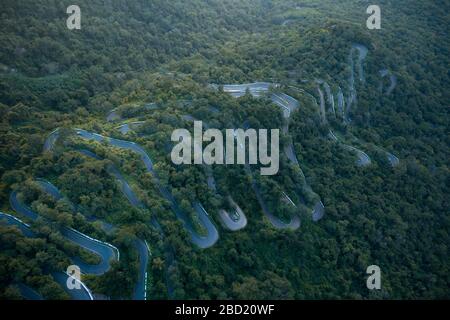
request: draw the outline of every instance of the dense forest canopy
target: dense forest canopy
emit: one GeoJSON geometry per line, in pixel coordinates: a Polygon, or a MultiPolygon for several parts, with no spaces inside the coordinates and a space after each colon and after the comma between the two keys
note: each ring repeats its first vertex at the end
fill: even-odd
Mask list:
{"type": "Polygon", "coordinates": [[[136,285],[146,281],[146,299],[383,299],[449,298],[449,257],[449,87],[448,3],[444,1],[378,1],[382,11],[382,30],[367,30],[366,25],[368,1],[260,0],[153,0],[77,1],[82,13],[81,30],[68,30],[66,9],[72,1],[26,0],[4,0],[0,18],[0,211],[11,216],[0,216],[1,221],[13,221],[13,216],[30,225],[25,234],[18,223],[0,223],[0,299],[24,299],[23,284],[47,299],[70,299],[53,276],[78,259],[91,266],[100,263],[101,257],[71,241],[72,229],[116,248],[120,254],[101,274],[83,275],[83,281],[98,298],[131,299],[138,297],[136,285]],[[172,130],[182,127],[192,131],[194,119],[202,120],[212,128],[282,128],[289,120],[289,129],[281,134],[281,149],[291,146],[299,165],[293,165],[288,154],[281,154],[279,174],[272,177],[258,177],[258,166],[176,166],[170,160],[172,130]],[[249,90],[236,100],[222,85],[258,82],[278,83],[258,99],[249,90]],[[232,232],[222,220],[222,210],[236,213],[236,203],[248,220],[245,228],[232,232]],[[261,206],[261,202],[284,223],[298,214],[302,226],[294,230],[274,228],[261,206]],[[287,94],[300,104],[286,120],[271,95],[287,94]],[[380,265],[383,281],[382,290],[371,291],[366,288],[367,266],[380,265]],[[191,240],[209,235],[216,229],[219,238],[209,248],[202,248],[191,240]],[[338,102],[340,90],[349,109],[347,114],[331,113],[331,100],[338,102]],[[326,211],[321,221],[312,221],[310,212],[319,199],[326,211]],[[356,153],[348,150],[362,150],[370,159],[370,166],[355,166],[356,153]],[[368,50],[362,65],[364,78],[357,69],[357,45],[368,50]],[[141,150],[104,138],[95,140],[90,133],[136,144],[141,150]],[[151,159],[153,167],[149,170],[143,153],[151,159]],[[198,202],[209,217],[198,214],[198,202]],[[62,196],[57,198],[49,185],[54,186],[62,196]],[[356,101],[351,101],[351,92],[357,92],[356,101]],[[24,207],[38,215],[24,214],[24,207]],[[353,74],[357,76],[353,86],[349,84],[353,74]],[[213,176],[215,187],[209,185],[213,176]]]}

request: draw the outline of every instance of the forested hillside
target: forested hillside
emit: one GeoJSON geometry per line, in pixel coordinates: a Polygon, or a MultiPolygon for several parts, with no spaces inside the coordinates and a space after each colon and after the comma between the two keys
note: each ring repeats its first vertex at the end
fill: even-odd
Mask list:
{"type": "Polygon", "coordinates": [[[5,0],[0,15],[0,267],[0,299],[30,299],[30,290],[43,299],[78,299],[61,286],[61,272],[73,263],[83,267],[83,281],[95,298],[136,299],[449,299],[449,254],[449,78],[448,4],[443,1],[381,1],[382,30],[367,30],[367,1],[259,0],[189,0],[77,1],[82,11],[82,30],[68,30],[66,25],[68,1],[5,0]],[[183,128],[193,131],[193,120],[202,120],[209,128],[281,129],[280,170],[276,176],[260,177],[259,166],[222,165],[174,165],[170,159],[172,130],[183,128]],[[382,271],[382,290],[371,291],[366,288],[367,266],[378,265],[382,271]],[[229,85],[256,84],[239,86],[238,98],[229,85]]]}

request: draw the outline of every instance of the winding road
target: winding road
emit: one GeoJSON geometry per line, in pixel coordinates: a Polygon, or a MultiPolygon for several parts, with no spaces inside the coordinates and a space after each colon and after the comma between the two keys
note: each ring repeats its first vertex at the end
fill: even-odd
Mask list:
{"type": "MultiPolygon", "coordinates": [[[[341,87],[340,86],[337,94],[338,100],[338,113],[342,118],[344,122],[348,124],[350,120],[348,116],[352,105],[357,103],[357,92],[355,86],[356,71],[358,73],[360,82],[365,83],[365,77],[363,64],[367,56],[369,51],[367,47],[361,44],[354,43],[351,48],[349,55],[350,76],[349,77],[349,96],[346,101],[341,87]],[[355,51],[358,55],[355,67],[355,51]]],[[[355,147],[343,143],[330,129],[329,134],[332,140],[340,144],[344,149],[354,153],[359,157],[355,165],[363,167],[371,164],[371,159],[365,152],[355,147]]],[[[320,99],[320,112],[323,122],[327,122],[325,111],[325,103],[324,94],[320,88],[320,84],[324,86],[331,108],[334,113],[334,99],[329,85],[323,79],[316,79],[315,82],[319,84],[318,91],[320,99]]],[[[396,77],[390,73],[386,68],[380,71],[381,78],[388,76],[390,76],[391,85],[388,89],[386,94],[390,94],[394,89],[396,85],[396,77]]],[[[384,153],[385,153],[387,159],[393,168],[401,162],[398,158],[381,147],[376,146],[374,147],[384,153]]],[[[382,82],[380,85],[380,89],[382,92],[382,82]]]]}
{"type": "Polygon", "coordinates": [[[356,51],[358,52],[357,65],[358,73],[359,77],[359,81],[363,83],[365,82],[365,77],[364,72],[363,63],[368,53],[368,48],[364,45],[356,43],[352,45],[349,56],[350,73],[349,82],[349,88],[350,94],[347,100],[347,107],[344,113],[345,117],[344,118],[346,122],[350,122],[349,115],[352,105],[357,102],[357,92],[355,86],[355,69],[354,52],[356,51]]]}
{"type": "MultiPolygon", "coordinates": [[[[183,224],[185,228],[191,236],[191,241],[199,247],[204,249],[213,246],[219,238],[218,232],[209,215],[200,203],[194,203],[193,206],[199,220],[204,228],[207,232],[207,236],[202,236],[196,233],[187,215],[181,209],[173,196],[167,188],[162,185],[154,169],[152,160],[142,147],[133,142],[106,137],[96,133],[92,133],[82,129],[74,129],[77,136],[83,139],[99,142],[105,142],[114,147],[131,151],[140,155],[146,169],[154,178],[159,192],[169,203],[172,209],[183,224]]],[[[50,137],[51,141],[56,141],[51,135],[50,137]]]]}
{"type": "MultiPolygon", "coordinates": [[[[244,213],[231,196],[228,196],[227,198],[234,209],[231,213],[223,209],[219,210],[219,217],[221,218],[222,222],[229,230],[233,231],[237,231],[242,229],[246,227],[247,223],[247,219],[244,213]]],[[[205,173],[207,177],[207,184],[209,189],[217,194],[217,185],[216,181],[214,177],[213,171],[211,166],[204,164],[203,166],[205,173]]],[[[190,114],[182,115],[182,119],[189,122],[200,121],[190,114]]],[[[207,128],[209,127],[208,123],[202,120],[204,126],[207,128]]],[[[225,148],[224,150],[224,156],[225,154],[225,148]]]]}
{"type": "MultiPolygon", "coordinates": [[[[297,157],[294,150],[295,150],[292,141],[291,141],[286,145],[284,150],[287,157],[293,165],[297,167],[299,171],[304,185],[307,192],[311,194],[313,199],[316,201],[312,210],[312,216],[314,221],[316,222],[323,218],[325,212],[325,208],[318,194],[314,192],[307,182],[306,183],[306,178],[301,168],[297,157]]],[[[272,94],[271,97],[273,102],[285,110],[289,110],[289,112],[283,112],[285,120],[285,123],[283,127],[283,133],[288,135],[289,131],[289,123],[292,112],[300,106],[299,102],[295,98],[283,93],[278,94],[272,94]]],[[[291,199],[290,203],[291,202],[295,205],[291,199]]]]}
{"type": "Polygon", "coordinates": [[[362,167],[367,166],[371,164],[371,158],[363,151],[354,147],[341,142],[331,129],[329,131],[329,135],[332,140],[338,143],[341,147],[345,149],[356,154],[358,158],[356,161],[356,165],[362,167]]]}
{"type": "MultiPolygon", "coordinates": [[[[61,227],[60,231],[63,236],[71,242],[89,251],[98,256],[102,261],[96,265],[87,264],[80,257],[72,257],[73,262],[80,267],[81,271],[86,274],[101,275],[108,271],[110,268],[110,262],[119,259],[119,250],[112,245],[98,240],[88,236],[72,228],[65,227],[61,227]]],[[[33,211],[27,206],[21,203],[18,198],[16,191],[13,191],[10,196],[10,205],[15,211],[22,214],[32,221],[36,221],[38,219],[39,215],[33,211]]],[[[57,188],[47,181],[41,180],[36,181],[42,188],[46,192],[57,200],[64,199],[57,188]]]]}
{"type": "MultiPolygon", "coordinates": [[[[167,186],[162,185],[154,168],[151,158],[141,146],[133,142],[107,137],[81,129],[74,129],[76,135],[82,139],[108,143],[114,147],[131,151],[140,155],[147,171],[152,174],[160,193],[169,203],[176,215],[190,235],[193,243],[202,248],[212,247],[220,237],[211,218],[200,202],[194,202],[192,205],[202,226],[207,232],[206,236],[198,235],[186,213],[182,211],[167,186]]],[[[112,261],[119,260],[119,250],[112,245],[90,237],[72,228],[61,227],[60,232],[66,239],[100,258],[100,263],[95,265],[86,263],[79,256],[71,257],[74,264],[78,265],[84,274],[101,275],[110,269],[112,261]]],[[[350,122],[349,114],[353,105],[357,103],[356,72],[360,82],[365,83],[365,77],[363,64],[368,54],[368,48],[360,44],[353,44],[349,56],[350,73],[349,82],[349,95],[346,100],[340,86],[337,95],[337,112],[342,115],[345,122],[350,122]],[[359,53],[355,64],[355,52],[359,53]]],[[[150,249],[145,241],[137,239],[135,245],[139,255],[139,272],[138,281],[132,297],[137,300],[146,300],[147,269],[150,253],[150,249]]],[[[280,88],[279,84],[264,82],[224,85],[223,90],[235,97],[241,97],[248,92],[255,97],[260,97],[268,93],[271,88],[280,88]]],[[[301,223],[299,215],[292,216],[290,223],[285,223],[269,210],[253,177],[252,186],[262,210],[273,226],[279,229],[298,229],[301,223]]],[[[271,101],[282,109],[285,122],[283,129],[284,134],[289,134],[289,122],[292,112],[299,107],[299,101],[284,93],[276,92],[270,94],[271,101]]],[[[219,215],[226,227],[234,232],[247,226],[247,218],[240,208],[231,197],[227,197],[234,208],[234,212],[219,210],[219,215]]],[[[312,219],[316,222],[323,218],[325,209],[320,197],[311,190],[300,167],[291,141],[285,148],[284,152],[291,163],[299,168],[305,185],[314,195],[315,202],[312,212],[312,219]]],[[[81,290],[68,290],[67,285],[68,281],[79,281],[64,272],[52,272],[52,276],[74,300],[94,300],[91,291],[80,281],[81,290]]],[[[326,94],[318,85],[317,90],[320,100],[319,109],[322,121],[327,124],[326,98],[330,106],[329,111],[336,116],[334,96],[328,83],[322,81],[326,94]]],[[[121,190],[131,205],[140,208],[145,207],[116,167],[111,165],[108,172],[120,182],[121,190]]],[[[17,227],[25,237],[36,237],[29,224],[11,215],[0,212],[0,222],[17,227]]],[[[19,200],[17,191],[10,193],[10,204],[13,209],[30,220],[36,221],[40,216],[19,200]]],[[[347,150],[357,153],[357,166],[366,166],[371,164],[371,159],[366,153],[354,147],[342,143],[330,128],[329,136],[347,150]]],[[[65,199],[56,187],[46,180],[37,179],[38,185],[56,200],[65,199]]],[[[42,299],[39,293],[24,284],[18,283],[18,287],[23,296],[28,299],[42,299]]],[[[379,72],[382,78],[389,76],[390,84],[385,93],[390,96],[397,84],[397,78],[385,68],[379,72]]],[[[59,130],[55,129],[44,143],[44,151],[51,151],[59,137],[59,130]]],[[[121,125],[117,129],[123,134],[128,134],[135,126],[142,125],[142,120],[121,125]]],[[[392,166],[398,165],[400,161],[396,156],[379,147],[384,152],[392,166]]],[[[216,183],[212,172],[207,172],[209,189],[216,190],[216,183]]],[[[114,121],[121,118],[115,109],[107,116],[107,121],[114,121]]],[[[88,150],[81,150],[85,155],[101,160],[103,160],[88,150]]],[[[297,207],[287,193],[283,193],[289,203],[297,207]]],[[[160,228],[156,220],[152,220],[153,227],[160,228]]],[[[252,176],[250,167],[246,166],[247,173],[252,176]]]]}
{"type": "Polygon", "coordinates": [[[228,197],[228,201],[230,202],[234,209],[231,213],[225,210],[221,210],[219,211],[219,215],[221,218],[223,223],[229,230],[233,231],[237,231],[242,229],[246,227],[247,223],[247,219],[244,213],[240,207],[235,203],[231,197],[228,197]]]}
{"type": "MultiPolygon", "coordinates": [[[[239,97],[245,94],[248,90],[254,97],[260,97],[263,93],[267,93],[271,87],[279,87],[279,85],[262,82],[251,84],[247,84],[223,85],[224,92],[230,93],[235,97],[239,97]],[[252,90],[252,88],[257,88],[257,90],[252,90]]],[[[288,134],[289,128],[289,122],[292,112],[299,107],[299,102],[292,97],[284,93],[272,93],[270,96],[271,101],[282,109],[285,123],[282,129],[284,134],[288,134]]],[[[292,164],[298,167],[307,190],[311,192],[317,200],[312,211],[312,216],[318,221],[323,217],[325,209],[318,195],[314,193],[307,183],[304,174],[299,165],[299,162],[295,154],[292,142],[290,142],[285,148],[285,154],[292,164]]],[[[289,223],[285,223],[272,214],[263,200],[259,188],[254,181],[252,185],[258,200],[263,211],[274,227],[279,228],[283,228],[296,229],[300,227],[300,219],[296,214],[289,223]]]]}
{"type": "MultiPolygon", "coordinates": [[[[133,294],[133,300],[146,300],[147,296],[147,278],[148,276],[147,271],[150,253],[150,249],[145,241],[139,238],[134,241],[134,245],[139,257],[139,264],[138,279],[133,294]]],[[[119,183],[122,192],[131,205],[138,208],[143,208],[144,206],[142,202],[138,198],[126,180],[115,166],[111,165],[108,169],[108,173],[115,177],[119,183]]],[[[88,157],[101,161],[103,159],[94,153],[85,149],[79,150],[79,152],[88,157]]],[[[152,224],[155,228],[160,229],[160,227],[156,219],[152,220],[152,224]]]]}
{"type": "MultiPolygon", "coordinates": [[[[397,85],[397,77],[393,74],[387,69],[381,69],[380,72],[381,77],[384,78],[387,76],[389,76],[390,84],[385,93],[386,95],[390,95],[396,87],[397,85]]],[[[381,82],[380,87],[380,91],[383,92],[383,82],[381,82]]]]}
{"type": "MultiPolygon", "coordinates": [[[[54,272],[50,274],[56,282],[66,291],[73,300],[94,300],[93,296],[91,292],[84,283],[72,277],[64,272],[54,272]],[[73,289],[68,289],[67,285],[68,281],[72,283],[73,282],[78,282],[80,285],[80,289],[75,288],[73,289]]],[[[11,215],[0,212],[0,222],[6,222],[6,225],[12,226],[16,226],[25,236],[31,238],[35,238],[36,234],[32,231],[30,226],[21,220],[11,215]]],[[[20,291],[25,299],[34,300],[42,300],[43,298],[40,294],[33,289],[24,284],[20,283],[18,285],[20,291]]]]}

